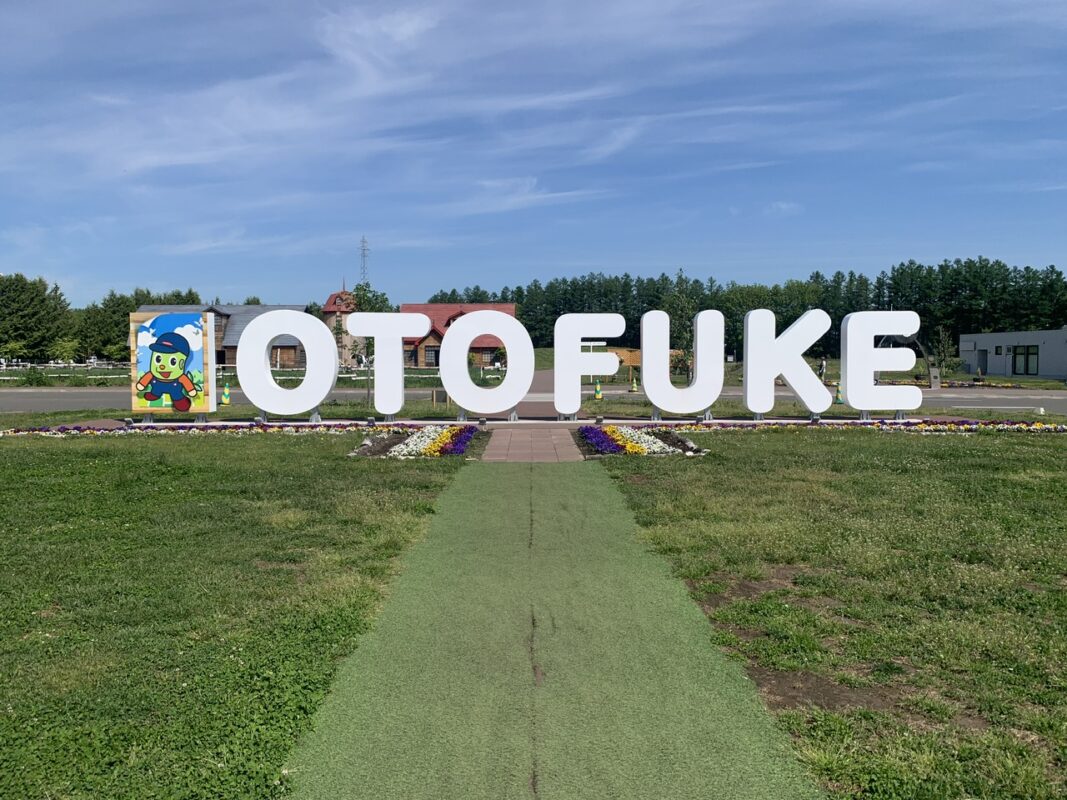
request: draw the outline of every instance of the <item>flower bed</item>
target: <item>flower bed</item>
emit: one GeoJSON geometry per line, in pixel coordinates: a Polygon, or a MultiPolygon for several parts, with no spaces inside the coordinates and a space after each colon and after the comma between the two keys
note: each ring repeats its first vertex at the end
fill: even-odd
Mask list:
{"type": "Polygon", "coordinates": [[[1067,433],[1067,424],[1008,420],[1000,421],[965,420],[941,421],[928,419],[900,421],[882,420],[864,421],[852,420],[837,422],[767,422],[752,424],[713,422],[667,426],[647,426],[655,430],[672,430],[678,432],[747,431],[785,429],[803,429],[827,431],[852,430],[875,430],[885,432],[939,434],[965,434],[1007,432],[1041,434],[1067,433]]]}
{"type": "Polygon", "coordinates": [[[60,438],[83,436],[112,436],[135,435],[143,436],[176,435],[202,435],[225,434],[233,435],[282,434],[296,435],[313,434],[341,434],[353,432],[374,433],[402,432],[406,434],[418,429],[419,426],[408,424],[374,425],[352,422],[321,423],[248,423],[196,424],[129,425],[112,428],[100,428],[78,425],[68,425],[0,430],[0,436],[42,436],[60,438]]]}
{"type": "Polygon", "coordinates": [[[388,450],[385,457],[400,458],[435,457],[464,454],[476,431],[475,426],[446,425],[428,425],[414,432],[403,441],[388,450]]]}
{"type": "Polygon", "coordinates": [[[380,425],[350,422],[307,424],[279,422],[275,423],[178,424],[174,425],[126,425],[114,428],[100,428],[78,425],[0,430],[0,437],[31,436],[57,438],[113,436],[238,435],[286,434],[292,435],[363,433],[366,437],[363,445],[351,455],[383,455],[396,458],[433,457],[464,454],[478,429],[472,425],[416,425],[408,423],[380,425]],[[384,449],[374,446],[386,442],[390,445],[384,449]]]}
{"type": "MultiPolygon", "coordinates": [[[[1026,388],[1023,384],[1009,382],[991,381],[984,379],[980,381],[971,380],[943,379],[940,383],[941,388],[986,388],[1019,389],[1026,388]]],[[[930,384],[929,379],[920,381],[912,380],[881,379],[877,382],[881,385],[901,385],[916,386],[928,388],[930,384]]]]}
{"type": "Polygon", "coordinates": [[[580,447],[589,455],[662,455],[682,453],[696,455],[706,453],[679,435],[685,433],[728,432],[742,433],[756,431],[801,429],[826,431],[859,430],[927,435],[1010,433],[1050,434],[1067,433],[1067,425],[1038,422],[961,420],[952,421],[881,421],[808,422],[768,422],[753,424],[714,422],[689,424],[629,426],[583,426],[578,429],[580,447]]]}
{"type": "Polygon", "coordinates": [[[578,429],[580,443],[584,443],[585,449],[593,454],[606,455],[617,454],[640,455],[703,454],[701,450],[677,435],[673,426],[644,427],[610,425],[602,427],[594,426],[583,426],[578,429]]]}

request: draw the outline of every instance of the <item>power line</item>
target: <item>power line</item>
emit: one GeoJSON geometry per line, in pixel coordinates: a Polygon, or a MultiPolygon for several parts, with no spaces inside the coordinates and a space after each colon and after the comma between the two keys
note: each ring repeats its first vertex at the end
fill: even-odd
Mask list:
{"type": "Polygon", "coordinates": [[[361,239],[360,247],[361,265],[361,283],[368,284],[368,261],[370,250],[366,237],[364,235],[361,239]]]}

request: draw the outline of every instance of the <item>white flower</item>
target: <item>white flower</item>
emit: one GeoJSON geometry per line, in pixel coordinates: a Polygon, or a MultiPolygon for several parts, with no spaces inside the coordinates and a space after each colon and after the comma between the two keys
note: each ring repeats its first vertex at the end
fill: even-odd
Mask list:
{"type": "Polygon", "coordinates": [[[389,450],[387,456],[397,458],[409,458],[421,456],[426,448],[431,444],[446,430],[448,426],[438,425],[429,425],[423,427],[389,450]]]}
{"type": "Polygon", "coordinates": [[[682,452],[678,449],[668,445],[656,437],[629,426],[616,426],[616,429],[622,437],[640,446],[649,454],[659,455],[674,454],[682,452]]]}

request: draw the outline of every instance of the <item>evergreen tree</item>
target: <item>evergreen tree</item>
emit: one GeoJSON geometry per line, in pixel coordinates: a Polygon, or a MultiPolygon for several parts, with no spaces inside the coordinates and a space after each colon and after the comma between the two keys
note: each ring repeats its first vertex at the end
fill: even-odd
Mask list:
{"type": "Polygon", "coordinates": [[[71,338],[71,317],[68,303],[57,285],[49,286],[43,278],[30,279],[20,273],[0,277],[0,357],[33,361],[47,361],[54,344],[59,338],[71,338]]]}

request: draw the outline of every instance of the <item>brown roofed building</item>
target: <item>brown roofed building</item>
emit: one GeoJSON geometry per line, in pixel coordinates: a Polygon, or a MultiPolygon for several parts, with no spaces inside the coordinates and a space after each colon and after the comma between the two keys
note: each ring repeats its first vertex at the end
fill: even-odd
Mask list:
{"type": "MultiPolygon", "coordinates": [[[[405,363],[408,367],[435,367],[439,365],[440,344],[448,328],[454,320],[465,314],[481,310],[493,310],[516,317],[516,305],[511,303],[410,303],[400,305],[400,313],[423,313],[431,319],[431,330],[422,338],[404,338],[405,363]]],[[[473,340],[470,350],[477,364],[489,365],[495,363],[497,350],[503,346],[498,338],[482,334],[473,340]]]]}
{"type": "MultiPolygon", "coordinates": [[[[152,305],[138,306],[138,313],[195,313],[210,312],[215,315],[216,364],[221,367],[235,368],[237,351],[240,338],[250,321],[263,314],[278,310],[306,311],[306,305],[271,305],[261,304],[241,305],[219,304],[177,305],[152,305]]],[[[274,338],[271,347],[270,365],[278,369],[294,369],[306,366],[306,354],[300,341],[287,333],[274,338]]]]}

